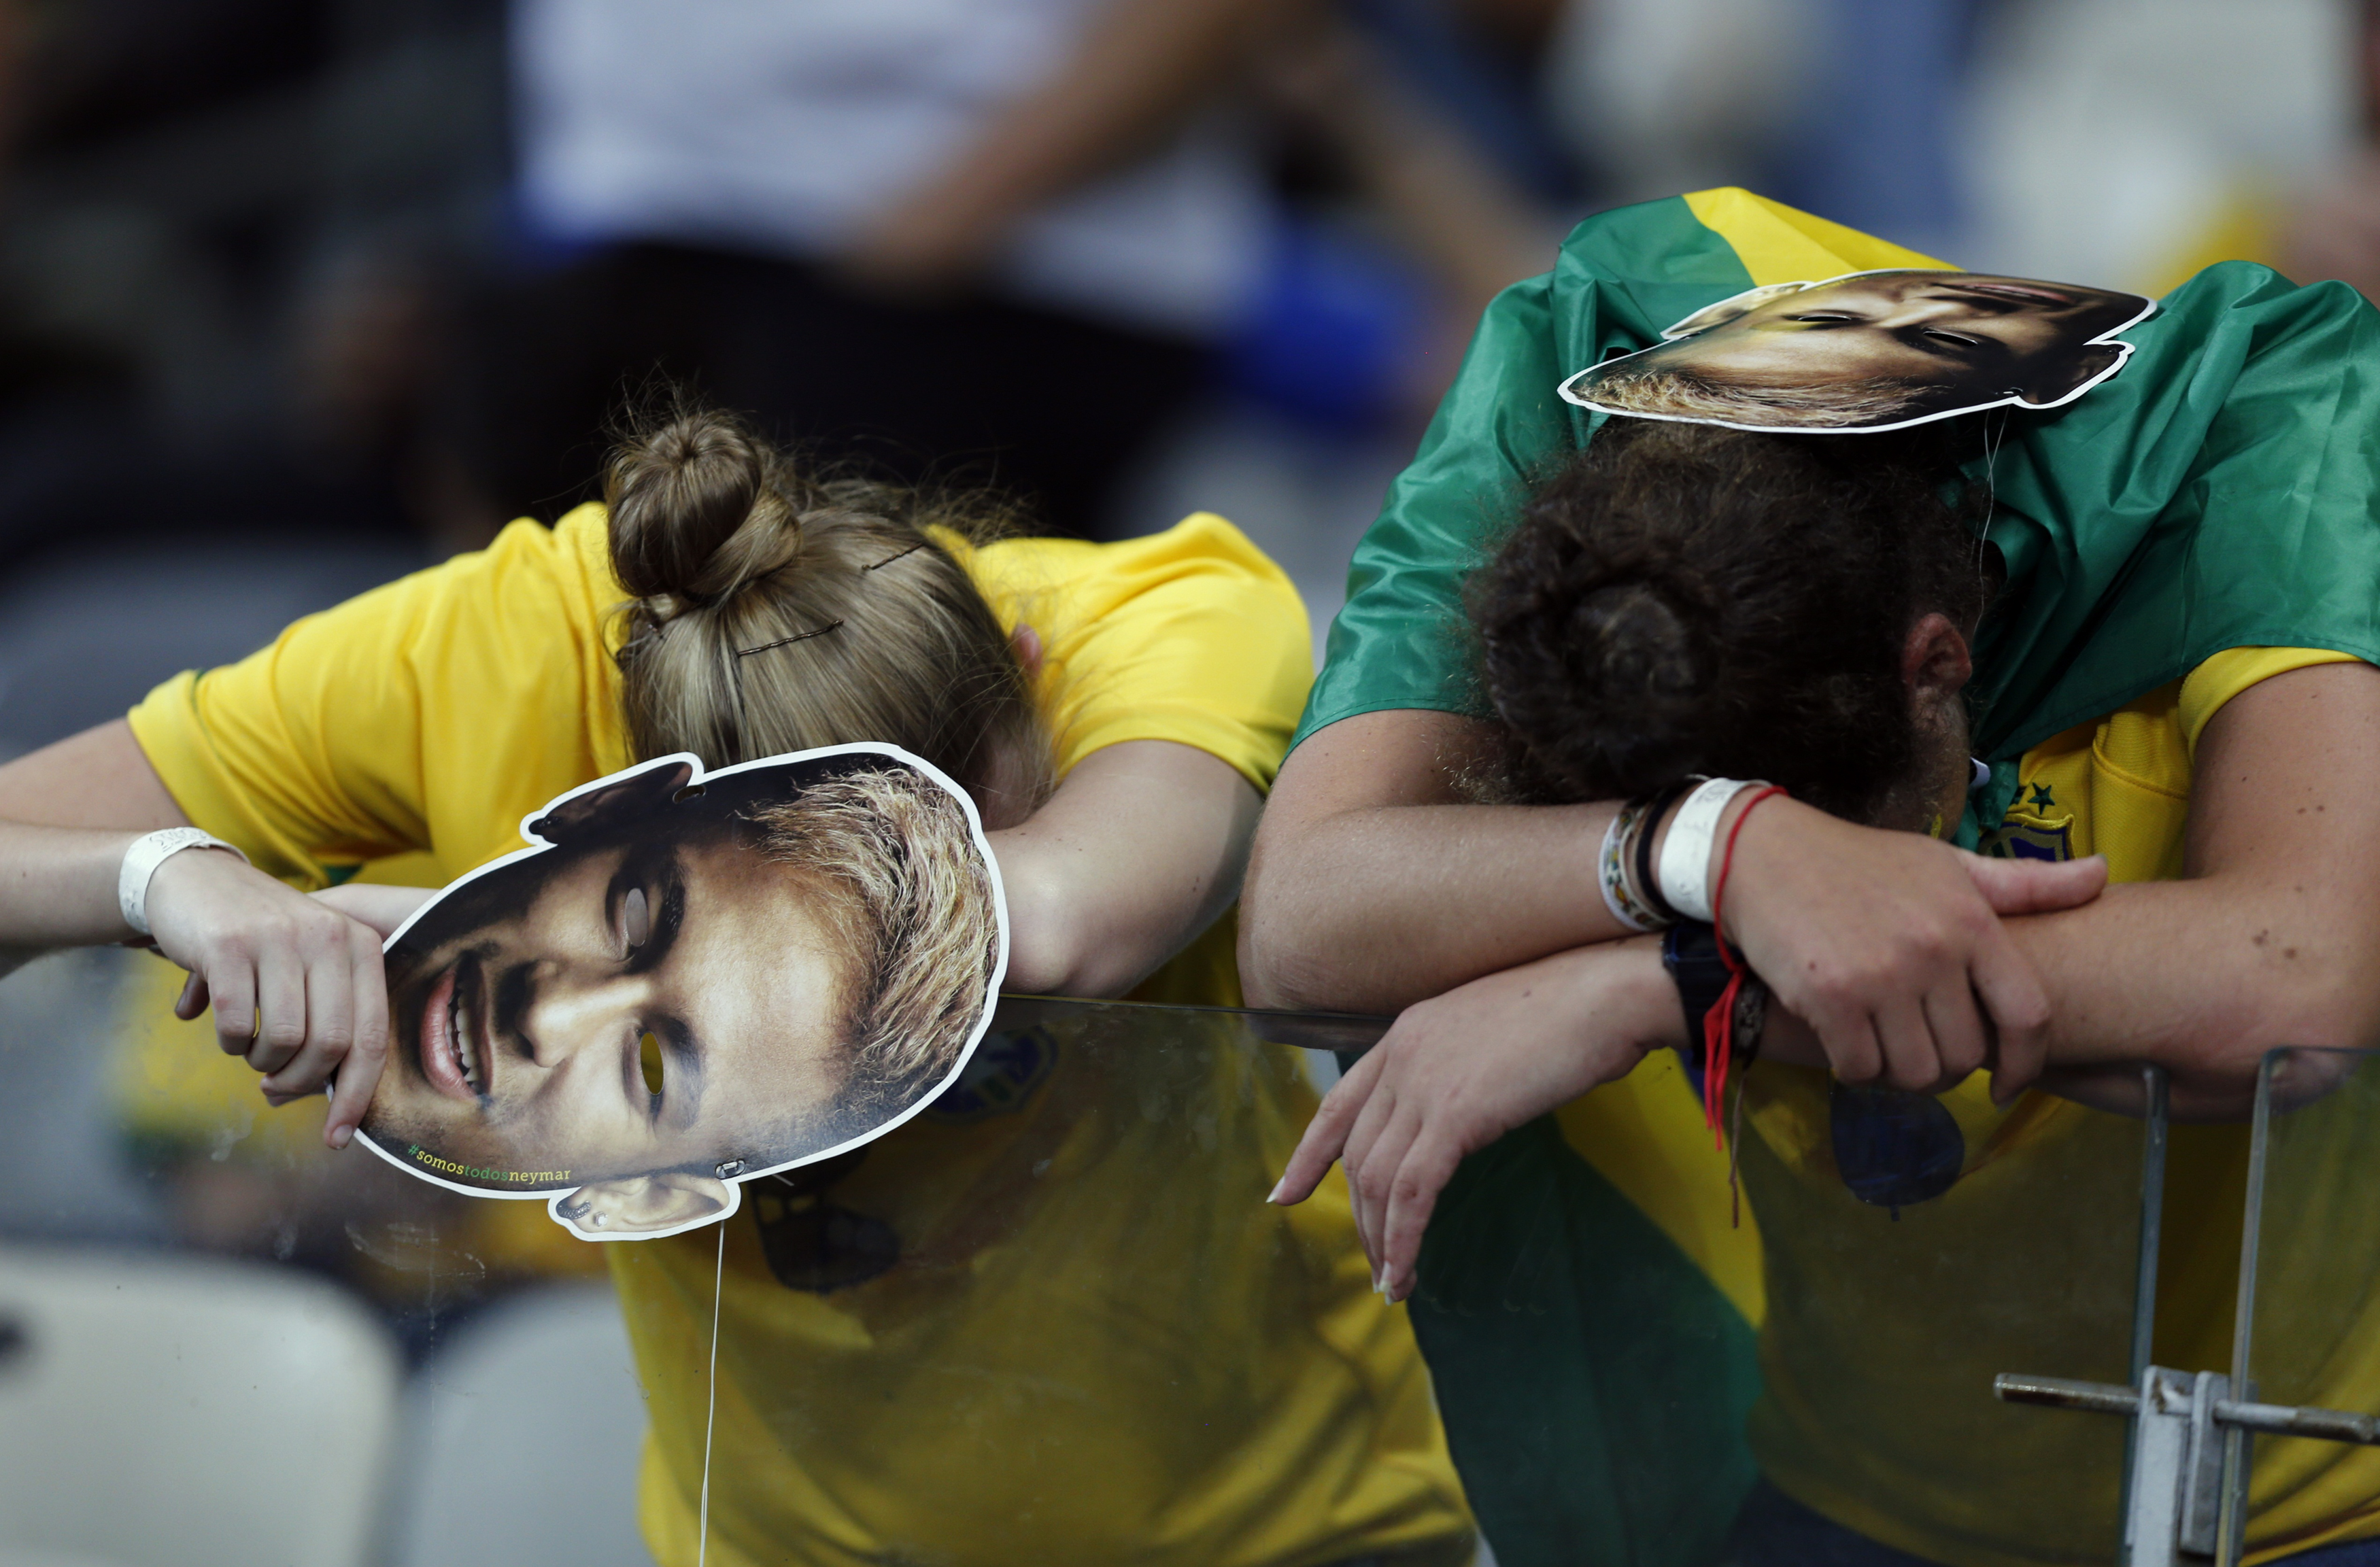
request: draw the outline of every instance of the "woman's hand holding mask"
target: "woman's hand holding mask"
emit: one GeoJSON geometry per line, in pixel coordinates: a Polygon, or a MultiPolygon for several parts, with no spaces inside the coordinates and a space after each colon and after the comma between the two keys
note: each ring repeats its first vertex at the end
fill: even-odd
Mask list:
{"type": "Polygon", "coordinates": [[[196,849],[174,855],[159,866],[149,885],[147,913],[158,951],[191,974],[175,1010],[186,1020],[212,1006],[220,1046],[265,1075],[261,1087],[276,1105],[318,1091],[336,1077],[323,1136],[330,1147],[346,1148],[369,1104],[389,1046],[388,1005],[378,931],[323,903],[294,891],[227,854],[196,849]]]}

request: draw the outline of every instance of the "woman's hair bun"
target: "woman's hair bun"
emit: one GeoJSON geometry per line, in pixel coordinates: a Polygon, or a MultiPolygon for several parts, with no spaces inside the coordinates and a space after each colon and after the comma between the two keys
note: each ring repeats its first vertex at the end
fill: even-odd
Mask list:
{"type": "Polygon", "coordinates": [[[1977,526],[1943,501],[1941,464],[1930,447],[1877,445],[1890,437],[1750,433],[1678,421],[1612,419],[1580,456],[1530,496],[1499,554],[1472,578],[1471,603],[1485,689],[1511,741],[1508,792],[1540,801],[1638,796],[1694,772],[1772,780],[1824,808],[1863,819],[1918,765],[1918,720],[1900,667],[1904,637],[1922,613],[1938,611],[1965,629],[1984,608],[1977,526]]]}
{"type": "Polygon", "coordinates": [[[1713,589],[1673,541],[1624,529],[1604,532],[1543,526],[1520,530],[1480,584],[1478,618],[1488,697],[1513,729],[1528,738],[1529,763],[1546,786],[1633,795],[1645,792],[1692,769],[1703,746],[1721,656],[1713,589]]]}
{"type": "Polygon", "coordinates": [[[797,537],[794,510],[782,492],[779,458],[735,417],[721,412],[691,412],[674,416],[619,447],[607,468],[604,491],[613,567],[624,588],[639,599],[667,595],[695,604],[723,597],[753,576],[783,563],[797,537]]]}

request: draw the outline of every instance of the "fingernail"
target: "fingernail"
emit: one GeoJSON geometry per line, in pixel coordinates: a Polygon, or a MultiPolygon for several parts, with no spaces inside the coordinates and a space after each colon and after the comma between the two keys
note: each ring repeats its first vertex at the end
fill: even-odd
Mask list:
{"type": "Polygon", "coordinates": [[[1266,1199],[1267,1203],[1279,1204],[1287,1184],[1287,1179],[1285,1174],[1270,1191],[1266,1199]]]}
{"type": "Polygon", "coordinates": [[[1387,1270],[1384,1266],[1376,1276],[1374,1282],[1375,1293],[1385,1296],[1387,1293],[1387,1270]]]}
{"type": "Polygon", "coordinates": [[[340,1127],[334,1132],[332,1141],[334,1148],[343,1149],[349,1145],[353,1135],[352,1129],[346,1127],[340,1127]]]}

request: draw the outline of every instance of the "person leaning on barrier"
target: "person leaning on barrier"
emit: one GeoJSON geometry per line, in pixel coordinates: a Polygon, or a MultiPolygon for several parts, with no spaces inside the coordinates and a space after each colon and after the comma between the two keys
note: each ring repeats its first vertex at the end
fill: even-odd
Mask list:
{"type": "MultiPolygon", "coordinates": [[[[1488,797],[1540,805],[1652,796],[1693,774],[1760,778],[1848,820],[1939,838],[1973,787],[1963,690],[1973,668],[1968,644],[1990,588],[1969,532],[1921,468],[1893,467],[1873,448],[1680,424],[1611,429],[1532,504],[1475,589],[1485,685],[1512,744],[1474,783],[1488,797]]],[[[2056,1450],[2010,1442],[2005,1462],[1960,1451],[1966,1435],[1937,1421],[1945,1404],[1979,1403],[2002,1358],[2080,1361],[2107,1337],[2095,1295],[2073,1291],[2008,1331],[2003,1277],[2040,1263],[2041,1216],[2077,1199],[2078,1166],[2125,1190],[2137,1179],[2137,1134],[2051,1097],[2132,1108],[2135,1004],[2071,1014],[2062,1004],[2094,969],[2085,1003],[2152,984],[2186,1010],[2213,1011],[2207,992],[2178,996],[2173,963],[2205,962],[2229,931],[2170,955],[2126,940],[2156,909],[2121,884],[2093,906],[2038,918],[2053,1008],[2052,1064],[2028,1094],[2012,1081],[1925,1085],[1953,1092],[1941,1134],[1958,1156],[1941,1173],[1854,1165],[1861,1118],[1894,1106],[1828,1088],[1826,1054],[1802,1021],[1779,1011],[1762,1028],[1759,1069],[1742,1079],[1744,1193],[1773,1261],[1763,1354],[1769,1389],[1752,1423],[1755,1452],[1770,1478],[1832,1518],[1931,1560],[1960,1561],[1989,1530],[1911,1506],[1926,1476],[1958,1476],[1971,1505],[1997,1482],[2034,1502],[2060,1488],[2056,1450]],[[1843,1243],[1869,1215],[1841,1212],[1846,1184],[1876,1206],[1937,1201],[1959,1250],[1916,1288],[1898,1254],[1843,1243]],[[1910,1362],[1875,1346],[1886,1313],[1925,1324],[1933,1353],[1910,1362]],[[1792,1130],[1831,1124],[1826,1153],[1792,1130]],[[1944,1313],[1944,1303],[1973,1303],[1973,1320],[1944,1313]],[[1998,1164],[1989,1182],[1959,1177],[1998,1164]]],[[[2243,649],[2025,755],[2026,815],[1986,847],[2003,853],[2096,847],[2119,883],[2220,878],[2263,849],[2252,774],[2329,740],[2321,716],[2372,678],[2370,667],[2313,650],[2243,649]]],[[[1457,1059],[1382,1060],[1320,1119],[1287,1196],[1363,1107],[1367,1077],[1422,1110],[1409,1117],[1424,1203],[1437,1104],[1488,1097],[1496,1121],[1518,1124],[1671,1047],[1701,1053],[1654,935],[1595,946],[1560,983],[1592,1006],[1593,1026],[1550,1061],[1509,1058],[1491,1036],[1457,1059]]],[[[2224,1018],[2167,1052],[2187,1110],[2237,1109],[2256,1056],[2222,1051],[2224,1018]]],[[[2228,1354],[2218,1323],[2228,1281],[2191,1273],[2170,1290],[2167,1318],[2218,1326],[2184,1352],[2214,1365],[2228,1354]]],[[[2216,1182],[2191,1181],[2168,1215],[2183,1245],[2235,1222],[2216,1182]]],[[[2352,1407],[2380,1402],[2380,1379],[2347,1375],[2332,1391],[2352,1407]]],[[[2089,1475],[2090,1429],[2050,1427],[2048,1442],[2075,1439],[2070,1472],[2089,1475]]],[[[1766,1526],[1802,1505],[1772,1490],[1755,1503],[1766,1526]]],[[[1393,1116],[1364,1157],[1394,1155],[1393,1116]]],[[[2222,997],[2231,1021],[2260,1002],[2222,997]]],[[[2004,1551],[2046,1540],[1990,1541],[2004,1551]]]]}
{"type": "MultiPolygon", "coordinates": [[[[129,716],[0,769],[0,941],[29,947],[127,939],[116,865],[144,832],[193,821],[247,855],[181,851],[155,869],[147,912],[159,950],[194,972],[186,1011],[211,999],[220,1037],[284,1100],[337,1076],[325,1136],[343,1145],[362,1116],[388,1040],[380,942],[429,893],[351,884],[303,898],[358,862],[424,849],[449,878],[522,846],[515,824],[565,790],[647,758],[690,751],[715,766],[830,744],[879,740],[923,757],[970,790],[986,822],[1010,908],[1010,985],[1027,990],[1232,1002],[1229,909],[1258,802],[1307,679],[1309,634],[1288,580],[1226,522],[1201,514],[1160,535],[1113,545],[1024,539],[969,541],[981,520],[965,505],[859,482],[820,481],[719,415],[666,419],[614,456],[602,505],[508,528],[494,544],[303,621],[242,663],[167,681],[129,716]]],[[[1062,1065],[1014,1080],[990,1113],[920,1121],[867,1149],[871,1233],[931,1241],[953,1207],[950,1170],[995,1174],[961,1204],[965,1245],[888,1275],[885,1247],[785,1266],[759,1197],[726,1228],[606,1247],[653,1415],[639,1488],[647,1541],[664,1563],[696,1561],[717,1268],[722,1267],[709,1545],[741,1560],[832,1562],[893,1555],[961,1562],[1075,1557],[1192,1563],[1467,1561],[1473,1534],[1407,1328],[1362,1287],[1366,1269],[1343,1205],[1284,1227],[1253,1219],[1268,1173],[1254,1142],[1192,1167],[1097,1163],[1095,1200],[1195,1216],[1197,1237],[1150,1233],[1161,1261],[1073,1245],[1067,1179],[1034,1180],[1090,1132],[1062,1065]],[[1243,1282],[1245,1308],[1219,1318],[1176,1276],[1187,1265],[1243,1282]],[[1235,1374],[1191,1377],[1183,1355],[1235,1374]]],[[[1293,1073],[1243,1084],[1257,1115],[1291,1126],[1312,1102],[1293,1073]]],[[[805,1195],[845,1173],[840,1162],[796,1171],[805,1195]]]]}
{"type": "MultiPolygon", "coordinates": [[[[1895,679],[1938,693],[1926,709],[1966,715],[1988,779],[1943,797],[1944,835],[2012,857],[1964,856],[1925,834],[1852,824],[1802,800],[1736,795],[1708,841],[1735,844],[1725,929],[1768,987],[1779,1041],[1800,1022],[1840,1081],[1930,1091],[1988,1066],[2003,1099],[2038,1081],[2104,1099],[2128,1062],[2169,1065],[2183,1112],[2240,1113],[2267,1048],[2380,1040],[2380,826],[2354,792],[2380,759],[2380,553],[2367,360],[2380,321],[2344,287],[2296,288],[2261,267],[2214,267],[2124,334],[2135,351],[2119,374],[2064,407],[1953,419],[1937,438],[1989,504],[1985,531],[2009,578],[1993,612],[1968,632],[1949,613],[1926,638],[1887,615],[1895,679]],[[2129,881],[2101,898],[2099,850],[2129,881]]],[[[1595,1087],[1651,1126],[1687,1113],[1626,1073],[1642,1040],[1594,1058],[1628,927],[1598,893],[1600,847],[1619,804],[1481,805],[1464,784],[1500,767],[1504,734],[1463,625],[1462,586],[1544,471],[1623,424],[1563,407],[1553,387],[1746,286],[1937,263],[1735,190],[1606,213],[1579,228],[1550,276],[1515,286],[1491,310],[1435,427],[1355,558],[1350,601],[1257,842],[1244,926],[1244,969],[1257,1001],[1399,1012],[1397,1026],[1319,1117],[1281,1192],[1291,1199],[1344,1147],[1368,1248],[1392,1294],[1410,1292],[1432,1196],[1500,1134],[1595,1087]]],[[[1824,1512],[1934,1561],[2031,1561],[2034,1541],[1978,1543],[1924,1501],[1983,1455],[1895,1442],[1899,1397],[1864,1374],[1877,1342],[1835,1339],[1846,1374],[1823,1407],[1843,1432],[1779,1482],[1824,1512]],[[1858,1457],[1906,1484],[1840,1487],[1858,1457]]],[[[1738,531],[1778,527],[1799,502],[1717,461],[1672,471],[1664,526],[1723,516],[1738,531]]],[[[2286,1495],[2260,1496],[2260,1536],[2310,1544],[2362,1529],[2380,1477],[2339,1478],[2345,1464],[2286,1495]]],[[[1465,1393],[1447,1374],[1475,1328],[1435,1307],[1416,1318],[1463,1454],[1465,1393]]],[[[1801,435],[1837,443],[1852,496],[1886,483],[1887,435],[1801,435]]],[[[1678,676],[1684,695],[1759,677],[1758,668],[1654,665],[1613,685],[1678,676]]],[[[1543,628],[1562,659],[1587,661],[1593,606],[1543,628]]],[[[1617,1229],[1597,1268],[1662,1265],[1617,1229]]],[[[1755,1138],[1745,1137],[1747,1177],[1764,1233],[1790,1215],[1763,1206],[1755,1138]]],[[[1706,714],[1695,746],[1751,727],[1738,711],[1706,714]]],[[[1707,1270],[1726,1246],[1671,1227],[1707,1270]]],[[[1466,1456],[1475,1504],[1505,1553],[1498,1517],[1466,1456]]],[[[1815,1307],[1808,1326],[1862,1330],[1815,1307]]],[[[1722,762],[1757,779],[1775,759],[1722,762]]]]}

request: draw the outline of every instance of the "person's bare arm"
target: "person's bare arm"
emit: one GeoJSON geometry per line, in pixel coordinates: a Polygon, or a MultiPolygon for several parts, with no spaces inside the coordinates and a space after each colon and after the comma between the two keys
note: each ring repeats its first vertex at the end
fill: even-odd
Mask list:
{"type": "MultiPolygon", "coordinates": [[[[2005,919],[2010,936],[2042,977],[2051,1015],[2043,1038],[2048,1089],[2115,1111],[2136,1111],[2143,1102],[2138,1065],[2161,1064],[2171,1072],[2175,1113],[2213,1119],[2246,1113],[2262,1057],[2285,1045],[2337,1050],[2380,1047],[2380,816],[2364,797],[2380,767],[2380,670],[2358,662],[2302,668],[2259,683],[2230,701],[2206,724],[2195,759],[2182,880],[2114,886],[2088,905],[2005,919]]],[[[1763,1053],[1791,1064],[1828,1065],[1814,1030],[1786,1013],[1769,1031],[1763,1053]]]]}
{"type": "Polygon", "coordinates": [[[1173,742],[1147,740],[1105,747],[1075,766],[1039,810],[1019,826],[988,834],[1000,868],[1010,915],[1011,952],[1005,989],[1022,992],[1110,996],[1123,994],[1210,925],[1235,899],[1261,801],[1255,788],[1232,767],[1205,751],[1173,742]]]}
{"type": "MultiPolygon", "coordinates": [[[[386,1047],[386,1000],[378,932],[223,853],[194,850],[172,856],[158,868],[149,888],[148,914],[158,950],[193,976],[176,1010],[187,1018],[212,1004],[221,1046],[265,1075],[261,1087],[275,1101],[315,1091],[336,1073],[338,1088],[326,1119],[325,1141],[344,1148],[367,1107],[386,1047]]],[[[19,956],[53,947],[120,941],[133,936],[116,904],[116,877],[125,848],[142,833],[189,822],[121,719],[0,766],[0,941],[19,956]]]]}
{"type": "Polygon", "coordinates": [[[2284,1045],[2345,1049],[2380,1047],[2380,814],[2370,796],[2380,770],[2380,670],[2359,662],[2305,667],[2262,682],[2232,699],[2207,723],[2196,752],[2183,881],[2114,888],[2097,905],[2010,923],[2051,990],[2050,1060],[2066,1069],[2151,1061],[2172,1070],[2177,1108],[2191,1113],[2245,1112],[2262,1056],[2284,1045]]]}
{"type": "Polygon", "coordinates": [[[1254,1004],[1389,1014],[1482,976],[1625,932],[1606,910],[1597,888],[1597,859],[1614,806],[1520,807],[1468,803],[1459,784],[1464,772],[1488,763],[1490,726],[1459,715],[1402,709],[1351,717],[1311,735],[1286,760],[1256,837],[1242,914],[1240,966],[1244,987],[1254,1004]]]}
{"type": "MultiPolygon", "coordinates": [[[[2246,1113],[2264,1055],[2289,1045],[2338,1051],[2380,1047],[2380,813],[2370,806],[2370,780],[2380,775],[2380,668],[2336,662],[2296,670],[2259,683],[2230,701],[2208,723],[2196,753],[2182,879],[2115,886],[2084,906],[2005,918],[2006,930],[2042,978],[2049,1014],[2042,1041],[2052,1089],[2116,1110],[2138,1108],[2140,1063],[2160,1064],[2171,1071],[2176,1113],[2206,1118],[2246,1113]]],[[[1819,1067],[1829,1063],[1814,1030],[1789,1011],[1778,1016],[1763,1050],[1773,1059],[1819,1067]]]]}
{"type": "MultiPolygon", "coordinates": [[[[52,827],[132,831],[135,834],[189,823],[132,737],[128,723],[117,719],[0,766],[0,820],[52,827]]],[[[40,907],[26,877],[42,874],[30,866],[0,857],[0,892],[17,907],[40,907]]],[[[59,935],[23,941],[0,941],[0,975],[9,972],[53,946],[69,943],[69,937],[59,935]]],[[[114,941],[115,934],[87,937],[90,941],[114,941]]],[[[112,894],[105,913],[114,917],[112,894]]]]}
{"type": "MultiPolygon", "coordinates": [[[[1314,734],[1288,759],[1257,835],[1243,911],[1242,980],[1257,1004],[1390,1013],[1494,973],[1625,933],[1602,906],[1594,865],[1613,805],[1537,808],[1463,805],[1456,780],[1486,754],[1487,724],[1448,713],[1400,710],[1354,716],[1314,734]]],[[[1975,1069],[1994,1047],[1984,1022],[1996,1023],[1998,1060],[2021,1083],[2036,1064],[2046,1002],[2036,978],[1995,916],[2070,904],[2096,894],[2105,868],[1987,861],[1913,834],[1857,827],[1791,800],[1769,799],[1746,820],[1724,915],[1730,934],[1791,1008],[1816,1023],[1836,1067],[1854,1081],[1883,1077],[1915,1087],[1975,1069]]],[[[1720,820],[1723,838],[1752,800],[1747,793],[1720,820]]]]}
{"type": "Polygon", "coordinates": [[[1019,221],[1038,207],[1148,151],[1195,109],[1233,70],[1259,29],[1274,21],[1282,7],[1267,0],[1116,0],[1088,28],[1073,57],[1041,86],[1007,107],[943,169],[886,210],[853,245],[844,260],[855,276],[892,289],[929,290],[947,285],[986,261],[1019,221]]]}
{"type": "Polygon", "coordinates": [[[143,832],[190,823],[139,746],[127,721],[119,719],[94,727],[0,766],[0,820],[44,826],[128,830],[143,832]]]}
{"type": "MultiPolygon", "coordinates": [[[[2117,1109],[2138,1103],[2137,1063],[2158,1063],[2171,1070],[2177,1112],[2208,1117],[2246,1112],[2264,1054],[2285,1045],[2343,1050],[2380,1046],[2380,817],[2368,797],[2380,768],[2380,668],[2337,662],[2293,671],[2259,683],[2228,703],[2206,725],[2196,753],[2182,880],[2113,887],[2092,905],[2006,921],[2010,933],[2042,976],[2052,1007],[2045,1041],[2053,1087],[2117,1109]]],[[[1788,1026],[1779,1043],[1789,1058],[1811,1059],[1806,1035],[1788,1026]]]]}
{"type": "MultiPolygon", "coordinates": [[[[2088,905],[2003,922],[2045,978],[2048,1087],[2110,1110],[2138,1110],[2142,1063],[2169,1069],[2177,1114],[2213,1118],[2246,1113],[2265,1053],[2284,1045],[2349,1050],[2380,1045],[2380,815],[2366,797],[2380,769],[2380,670],[2360,663],[2318,665],[2268,679],[2233,699],[2205,728],[2196,758],[2184,880],[2119,886],[2088,905]]],[[[1685,1023],[1650,941],[1586,948],[1493,975],[1405,1012],[1363,1068],[1336,1087],[1293,1157],[1275,1200],[1300,1201],[1336,1157],[1346,1159],[1363,1234],[1390,1294],[1402,1294],[1434,1197],[1464,1154],[1632,1065],[1646,1050],[1685,1042],[1685,1023]]],[[[1763,1058],[1826,1066],[1815,1032],[1789,1011],[1772,1014],[1763,1058]]],[[[2318,1061],[2290,1092],[2320,1093],[2318,1061]]],[[[1945,1088],[1955,1075],[1902,1087],[1945,1088]]]]}

